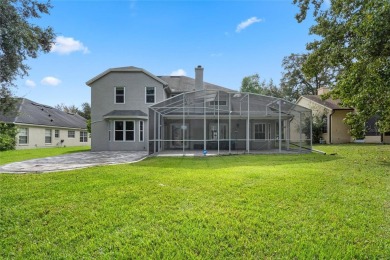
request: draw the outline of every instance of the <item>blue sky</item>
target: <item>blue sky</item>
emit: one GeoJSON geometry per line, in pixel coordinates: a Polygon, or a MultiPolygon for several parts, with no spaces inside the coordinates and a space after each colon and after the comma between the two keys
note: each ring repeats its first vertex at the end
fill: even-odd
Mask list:
{"type": "Polygon", "coordinates": [[[51,106],[62,103],[79,106],[84,102],[90,102],[90,88],[84,83],[106,69],[114,67],[134,66],[143,68],[156,75],[185,75],[194,78],[194,68],[198,65],[204,66],[204,80],[211,83],[238,90],[244,77],[258,72],[263,80],[273,79],[275,83],[279,83],[282,71],[281,63],[283,58],[291,53],[301,53],[305,51],[305,44],[314,38],[307,33],[313,22],[310,18],[299,25],[294,17],[299,8],[292,4],[292,0],[253,0],[249,1],[165,0],[156,1],[144,0],[133,1],[119,0],[114,1],[104,0],[53,0],[51,14],[32,22],[38,25],[53,27],[57,35],[56,44],[49,54],[42,54],[36,59],[28,60],[27,63],[31,68],[29,75],[17,81],[18,88],[14,94],[51,106]]]}

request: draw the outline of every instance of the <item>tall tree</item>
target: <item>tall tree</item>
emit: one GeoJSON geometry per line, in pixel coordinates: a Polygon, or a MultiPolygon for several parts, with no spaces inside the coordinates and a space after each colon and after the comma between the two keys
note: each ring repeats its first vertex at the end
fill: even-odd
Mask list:
{"type": "Polygon", "coordinates": [[[91,119],[91,107],[89,103],[87,102],[83,102],[85,103],[81,104],[81,108],[79,112],[79,116],[80,115],[86,119],[88,120],[91,119]]]}
{"type": "Polygon", "coordinates": [[[308,77],[312,77],[317,71],[327,65],[342,68],[338,76],[334,88],[331,93],[332,97],[341,99],[345,106],[356,108],[356,113],[348,115],[346,122],[354,128],[359,128],[362,122],[375,115],[380,116],[377,125],[381,134],[390,130],[390,0],[331,0],[330,7],[323,6],[323,0],[293,0],[293,4],[297,4],[301,11],[295,16],[299,23],[305,19],[310,7],[314,8],[313,14],[315,18],[316,24],[310,28],[310,34],[320,35],[320,38],[308,44],[307,49],[311,52],[303,66],[303,70],[308,77]]]}
{"type": "Polygon", "coordinates": [[[284,57],[282,64],[284,71],[282,74],[281,83],[281,90],[285,98],[291,101],[295,101],[302,95],[316,95],[319,88],[322,87],[332,87],[333,84],[338,71],[338,70],[327,67],[322,68],[321,70],[317,72],[311,77],[306,76],[303,70],[303,64],[307,61],[308,54],[297,54],[293,53],[288,56],[284,57]]]}
{"type": "Polygon", "coordinates": [[[258,94],[271,96],[278,97],[283,97],[281,90],[274,84],[272,79],[268,82],[265,80],[261,81],[260,78],[259,74],[255,74],[253,75],[247,76],[243,78],[241,87],[240,91],[242,92],[246,92],[258,94]]]}
{"type": "Polygon", "coordinates": [[[40,18],[42,14],[48,14],[51,7],[50,2],[42,3],[36,0],[0,0],[0,100],[0,112],[9,112],[12,108],[13,99],[12,88],[15,87],[14,82],[18,76],[22,77],[28,75],[29,67],[23,62],[28,58],[36,58],[39,52],[49,52],[55,36],[52,27],[42,28],[32,23],[33,19],[40,18]]]}

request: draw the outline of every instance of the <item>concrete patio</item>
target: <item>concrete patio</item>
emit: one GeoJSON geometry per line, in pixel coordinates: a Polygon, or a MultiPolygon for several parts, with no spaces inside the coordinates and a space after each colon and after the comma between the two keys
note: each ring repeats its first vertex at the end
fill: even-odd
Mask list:
{"type": "Polygon", "coordinates": [[[104,151],[106,152],[88,152],[74,153],[58,156],[30,160],[12,163],[0,166],[0,173],[36,173],[53,172],[78,169],[102,165],[108,165],[132,163],[142,160],[147,156],[147,152],[130,152],[126,151],[124,152],[120,151],[112,152],[104,151]]]}

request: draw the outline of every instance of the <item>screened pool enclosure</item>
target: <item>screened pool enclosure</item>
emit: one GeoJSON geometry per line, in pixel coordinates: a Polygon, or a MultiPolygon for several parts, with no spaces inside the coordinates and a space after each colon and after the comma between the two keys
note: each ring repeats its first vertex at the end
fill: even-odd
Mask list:
{"type": "Polygon", "coordinates": [[[281,99],[249,93],[229,92],[218,90],[201,90],[178,95],[154,105],[149,108],[149,154],[160,153],[191,154],[208,154],[259,153],[309,152],[312,147],[312,140],[311,135],[312,121],[311,110],[281,99]]]}

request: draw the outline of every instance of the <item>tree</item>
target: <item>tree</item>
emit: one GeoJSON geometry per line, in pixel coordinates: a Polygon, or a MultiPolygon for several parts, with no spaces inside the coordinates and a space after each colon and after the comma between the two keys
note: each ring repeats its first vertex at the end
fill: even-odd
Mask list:
{"type": "Polygon", "coordinates": [[[12,123],[8,123],[0,122],[0,151],[13,150],[15,149],[16,141],[16,136],[18,132],[17,127],[12,123]]]}
{"type": "Polygon", "coordinates": [[[67,113],[77,114],[85,118],[86,119],[90,119],[91,117],[91,107],[89,103],[87,102],[85,102],[81,104],[81,109],[80,109],[74,105],[66,105],[63,103],[56,105],[55,108],[59,110],[63,111],[67,113]]]}
{"type": "Polygon", "coordinates": [[[89,103],[88,102],[84,102],[81,106],[81,110],[79,114],[86,119],[87,119],[87,129],[90,134],[91,132],[91,107],[89,103]]]}
{"type": "Polygon", "coordinates": [[[281,83],[281,91],[286,99],[291,101],[295,101],[302,95],[317,95],[317,92],[320,87],[332,87],[333,84],[338,71],[337,69],[326,67],[317,72],[311,77],[307,77],[303,71],[303,65],[306,61],[309,54],[297,54],[293,53],[288,56],[284,57],[282,64],[284,71],[282,74],[281,83]]]}
{"type": "Polygon", "coordinates": [[[89,103],[88,102],[84,102],[81,106],[81,109],[80,109],[74,105],[72,105],[68,106],[63,103],[56,105],[55,108],[57,109],[68,113],[77,114],[87,119],[87,129],[90,134],[91,132],[91,107],[89,103]]]}
{"type": "Polygon", "coordinates": [[[295,17],[300,23],[305,19],[310,7],[314,7],[314,15],[316,24],[310,28],[310,33],[321,37],[306,45],[310,53],[302,68],[306,76],[311,77],[319,70],[328,65],[341,68],[331,94],[334,99],[340,99],[344,106],[356,108],[356,113],[348,115],[346,122],[360,133],[361,122],[367,121],[371,116],[378,116],[377,126],[381,134],[390,130],[390,0],[369,1],[365,0],[331,0],[331,5],[327,10],[323,5],[323,0],[294,0],[293,3],[299,5],[300,11],[295,17]]]}
{"type": "Polygon", "coordinates": [[[260,77],[258,73],[253,75],[249,76],[243,78],[241,87],[240,91],[242,92],[246,92],[258,94],[271,96],[283,98],[281,90],[274,84],[272,79],[268,82],[265,81],[267,80],[260,81],[260,77]]]}
{"type": "Polygon", "coordinates": [[[89,120],[91,119],[91,107],[89,103],[87,102],[83,102],[85,103],[81,104],[81,110],[79,111],[79,115],[80,115],[86,119],[89,120]]]}
{"type": "Polygon", "coordinates": [[[63,103],[59,104],[54,107],[59,110],[63,111],[67,113],[76,114],[80,114],[80,112],[79,108],[74,105],[72,105],[68,106],[63,103]]]}
{"type": "Polygon", "coordinates": [[[43,28],[31,23],[34,18],[40,18],[42,14],[48,14],[51,7],[50,2],[42,3],[36,0],[0,0],[0,100],[1,98],[0,112],[10,112],[13,108],[13,99],[12,88],[15,87],[14,82],[18,76],[22,77],[28,75],[29,67],[23,62],[28,58],[37,58],[39,52],[49,52],[53,43],[55,35],[51,27],[43,28]]]}

